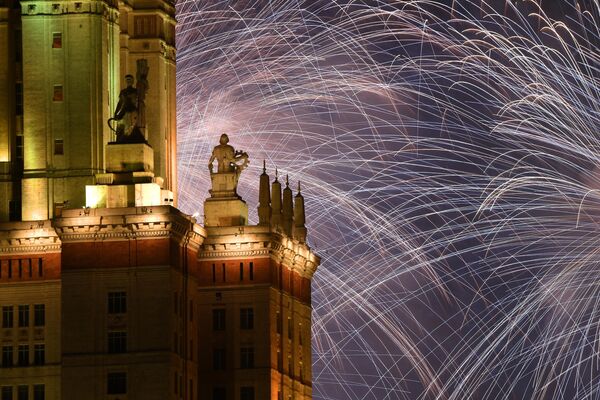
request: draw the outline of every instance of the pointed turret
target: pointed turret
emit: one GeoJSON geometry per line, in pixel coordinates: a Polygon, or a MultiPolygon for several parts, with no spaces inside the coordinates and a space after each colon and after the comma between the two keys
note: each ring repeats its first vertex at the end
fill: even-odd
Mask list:
{"type": "Polygon", "coordinates": [[[305,212],[304,199],[301,193],[301,189],[300,182],[298,182],[298,192],[295,197],[294,206],[294,236],[299,242],[303,243],[306,241],[307,231],[305,224],[305,212]]]}
{"type": "Polygon", "coordinates": [[[282,210],[282,226],[285,234],[291,237],[292,236],[293,222],[294,211],[293,210],[293,196],[292,191],[289,186],[289,180],[286,174],[286,186],[283,191],[282,210]]]}
{"type": "Polygon", "coordinates": [[[270,196],[269,177],[266,171],[266,163],[263,159],[263,172],[260,177],[259,186],[259,204],[258,209],[259,225],[269,225],[271,220],[271,206],[270,204],[271,200],[270,196]]]}
{"type": "Polygon", "coordinates": [[[275,179],[272,184],[271,191],[271,206],[272,210],[271,217],[271,224],[274,228],[281,225],[281,209],[282,203],[281,194],[281,185],[278,179],[278,172],[276,167],[275,172],[275,179]]]}

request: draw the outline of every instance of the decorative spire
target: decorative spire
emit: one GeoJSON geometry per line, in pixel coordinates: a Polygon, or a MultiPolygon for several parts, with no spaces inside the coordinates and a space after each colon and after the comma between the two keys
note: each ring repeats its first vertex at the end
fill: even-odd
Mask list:
{"type": "Polygon", "coordinates": [[[275,179],[272,184],[271,189],[271,210],[272,208],[271,217],[271,223],[272,227],[278,227],[281,223],[281,213],[282,199],[281,184],[278,180],[278,171],[276,166],[275,171],[275,179]]]}
{"type": "Polygon", "coordinates": [[[266,162],[267,161],[263,160],[263,172],[260,177],[259,184],[259,204],[258,209],[259,225],[269,225],[271,220],[271,214],[272,212],[270,202],[271,204],[269,182],[269,177],[266,172],[266,162]]]}
{"type": "Polygon", "coordinates": [[[304,199],[301,193],[301,189],[300,182],[298,182],[298,192],[295,197],[294,206],[294,236],[299,242],[304,243],[306,240],[307,234],[307,230],[305,226],[305,212],[304,199]]]}
{"type": "Polygon", "coordinates": [[[292,191],[289,186],[289,179],[286,174],[286,186],[283,191],[282,212],[282,226],[285,234],[291,237],[292,236],[293,222],[294,213],[293,206],[292,191]]]}

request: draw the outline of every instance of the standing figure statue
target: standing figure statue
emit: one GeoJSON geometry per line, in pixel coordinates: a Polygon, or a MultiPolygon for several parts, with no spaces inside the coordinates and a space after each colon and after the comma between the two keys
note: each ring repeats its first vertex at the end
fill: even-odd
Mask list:
{"type": "Polygon", "coordinates": [[[246,152],[234,150],[233,146],[228,144],[229,139],[227,134],[222,134],[219,142],[220,144],[214,147],[213,151],[208,164],[210,172],[213,173],[213,162],[217,160],[217,173],[224,173],[237,172],[238,174],[248,166],[248,156],[246,152]],[[237,163],[242,160],[242,165],[237,163]]]}
{"type": "Polygon", "coordinates": [[[148,87],[147,76],[149,68],[145,59],[141,59],[137,61],[137,82],[136,87],[133,87],[134,77],[129,74],[125,76],[127,87],[120,92],[119,96],[119,100],[113,116],[109,122],[109,126],[112,119],[118,123],[116,129],[117,143],[134,143],[145,142],[145,137],[144,133],[145,125],[145,97],[148,87]]]}

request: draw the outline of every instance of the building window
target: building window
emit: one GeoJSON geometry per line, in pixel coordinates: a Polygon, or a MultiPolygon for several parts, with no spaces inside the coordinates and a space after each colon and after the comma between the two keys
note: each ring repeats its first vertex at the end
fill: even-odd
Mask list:
{"type": "Polygon", "coordinates": [[[64,98],[63,93],[63,86],[61,85],[54,85],[53,88],[53,101],[56,102],[62,102],[64,98]]]}
{"type": "Polygon", "coordinates": [[[225,368],[225,364],[226,360],[225,358],[226,352],[225,354],[225,349],[221,348],[219,349],[214,349],[213,352],[213,369],[216,370],[224,370],[225,368]]]}
{"type": "Polygon", "coordinates": [[[13,400],[13,387],[11,386],[3,386],[1,389],[1,395],[0,400],[13,400]]]}
{"type": "Polygon", "coordinates": [[[240,400],[253,400],[255,399],[254,394],[254,387],[241,387],[240,390],[240,400]]]}
{"type": "Polygon", "coordinates": [[[174,314],[177,315],[178,313],[178,301],[179,303],[178,297],[178,293],[176,292],[174,292],[173,298],[174,314]]]}
{"type": "Polygon", "coordinates": [[[57,48],[62,48],[62,33],[58,32],[54,32],[53,35],[52,48],[59,49],[57,48]]]}
{"type": "Polygon", "coordinates": [[[33,393],[34,395],[33,400],[45,400],[45,385],[43,384],[37,384],[33,386],[33,393]]]}
{"type": "Polygon", "coordinates": [[[288,317],[288,339],[292,340],[291,339],[293,338],[293,328],[292,319],[288,317]]]}
{"type": "Polygon", "coordinates": [[[222,281],[225,282],[226,282],[226,267],[224,262],[222,265],[222,281]]]}
{"type": "Polygon", "coordinates": [[[244,267],[243,263],[240,263],[240,281],[243,281],[244,273],[244,267]]]}
{"type": "Polygon", "coordinates": [[[213,263],[212,266],[212,282],[215,283],[216,283],[216,264],[213,263]]]}
{"type": "Polygon", "coordinates": [[[24,385],[21,385],[17,387],[17,399],[20,400],[28,400],[29,390],[28,391],[28,386],[24,385]]]}
{"type": "Polygon", "coordinates": [[[254,368],[254,348],[252,347],[242,347],[240,350],[240,368],[254,368]]]}
{"type": "Polygon", "coordinates": [[[127,350],[127,333],[123,331],[114,331],[112,332],[108,332],[108,353],[125,353],[127,350]]]}
{"type": "Polygon", "coordinates": [[[127,377],[125,372],[113,372],[107,374],[107,394],[111,395],[112,394],[127,394],[127,377]]]}
{"type": "Polygon", "coordinates": [[[64,155],[64,140],[62,139],[55,139],[54,142],[54,155],[64,155]]]}
{"type": "Polygon", "coordinates": [[[14,365],[13,358],[13,347],[11,346],[3,346],[2,349],[2,367],[11,367],[14,365]]]}
{"type": "Polygon", "coordinates": [[[241,308],[240,311],[240,328],[243,329],[253,329],[254,327],[254,319],[253,308],[241,308]]]}
{"type": "Polygon", "coordinates": [[[277,353],[277,368],[279,372],[282,372],[282,369],[283,357],[281,352],[278,348],[277,353]]]}
{"type": "Polygon", "coordinates": [[[43,259],[41,258],[39,259],[38,260],[38,273],[39,277],[42,277],[43,275],[43,259]]]}
{"type": "Polygon", "coordinates": [[[213,312],[213,330],[218,331],[226,330],[225,329],[225,309],[214,309],[213,312]]]}
{"type": "Polygon", "coordinates": [[[194,307],[194,303],[193,300],[189,300],[189,321],[192,322],[193,322],[194,307]]]}
{"type": "Polygon", "coordinates": [[[282,332],[282,320],[281,313],[278,311],[276,314],[276,330],[278,334],[281,334],[282,332]]]}
{"type": "Polygon", "coordinates": [[[29,365],[29,345],[23,344],[18,346],[18,365],[21,366],[25,366],[29,365]]]}
{"type": "Polygon", "coordinates": [[[212,399],[215,400],[226,400],[226,389],[223,387],[214,387],[213,390],[213,394],[212,399]]]}
{"type": "Polygon", "coordinates": [[[254,269],[253,262],[250,262],[249,267],[249,278],[251,281],[254,280],[254,269]]]}
{"type": "Polygon", "coordinates": [[[108,292],[108,314],[122,314],[126,313],[127,309],[126,296],[126,292],[108,292]]]}
{"type": "Polygon", "coordinates": [[[43,304],[35,304],[34,307],[34,326],[38,327],[45,326],[45,305],[43,304]]]}
{"type": "MultiPolygon", "coordinates": [[[[21,202],[17,200],[13,200],[9,201],[9,220],[12,221],[20,221],[21,219],[21,202]]],[[[20,158],[19,155],[19,150],[17,150],[17,159],[23,160],[22,155],[20,158]]],[[[17,136],[17,138],[23,138],[22,137],[22,136],[17,136]]],[[[17,139],[17,143],[19,140],[17,139]]]]}
{"type": "Polygon", "coordinates": [[[29,325],[29,305],[19,305],[18,308],[18,326],[21,327],[28,327],[29,325]]]}
{"type": "Polygon", "coordinates": [[[14,317],[13,312],[13,306],[5,306],[2,308],[3,312],[3,322],[2,327],[5,328],[12,328],[13,326],[13,321],[14,317]]]}
{"type": "Polygon", "coordinates": [[[35,344],[34,347],[34,365],[44,365],[45,363],[45,344],[35,344]]]}

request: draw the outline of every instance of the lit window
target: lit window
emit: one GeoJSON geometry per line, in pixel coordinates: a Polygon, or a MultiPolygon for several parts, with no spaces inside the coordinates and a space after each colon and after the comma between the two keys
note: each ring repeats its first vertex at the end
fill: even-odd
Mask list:
{"type": "Polygon", "coordinates": [[[62,33],[58,32],[54,32],[53,35],[52,48],[62,48],[62,33]]]}

